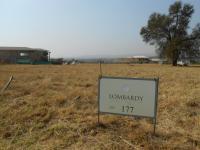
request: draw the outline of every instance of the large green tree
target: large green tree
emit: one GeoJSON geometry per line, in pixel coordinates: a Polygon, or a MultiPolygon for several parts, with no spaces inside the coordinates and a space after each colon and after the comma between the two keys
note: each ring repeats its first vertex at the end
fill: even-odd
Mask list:
{"type": "Polygon", "coordinates": [[[175,67],[177,64],[177,60],[182,57],[200,56],[200,24],[198,24],[191,30],[189,30],[189,25],[194,9],[192,5],[188,4],[181,4],[183,3],[179,1],[172,4],[169,8],[169,13],[167,14],[154,13],[150,15],[148,22],[146,26],[142,27],[140,33],[146,43],[149,43],[156,46],[156,50],[160,57],[166,57],[175,67]]]}

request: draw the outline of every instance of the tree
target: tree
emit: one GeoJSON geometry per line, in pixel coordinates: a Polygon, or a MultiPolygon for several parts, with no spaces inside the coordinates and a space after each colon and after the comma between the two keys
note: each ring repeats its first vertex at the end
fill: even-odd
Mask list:
{"type": "Polygon", "coordinates": [[[147,26],[142,27],[140,33],[143,38],[143,41],[150,44],[151,45],[155,45],[156,49],[156,51],[159,55],[161,57],[167,57],[170,62],[175,66],[177,65],[177,60],[182,57],[185,56],[191,57],[192,56],[200,56],[200,24],[197,24],[193,29],[191,33],[188,32],[190,20],[194,11],[193,6],[189,4],[181,4],[183,3],[179,1],[172,4],[169,8],[169,12],[167,15],[158,13],[154,13],[150,15],[147,25],[147,26]]]}

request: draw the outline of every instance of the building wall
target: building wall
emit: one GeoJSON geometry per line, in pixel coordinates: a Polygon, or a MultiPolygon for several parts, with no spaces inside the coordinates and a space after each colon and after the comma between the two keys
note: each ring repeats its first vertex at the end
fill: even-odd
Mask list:
{"type": "Polygon", "coordinates": [[[32,63],[41,61],[45,62],[46,61],[47,63],[48,59],[48,51],[36,51],[32,50],[30,51],[12,50],[0,50],[0,62],[11,63],[17,63],[19,61],[30,61],[32,63]]]}
{"type": "Polygon", "coordinates": [[[19,54],[15,51],[0,51],[0,62],[13,63],[15,63],[17,59],[18,55],[19,54]]]}

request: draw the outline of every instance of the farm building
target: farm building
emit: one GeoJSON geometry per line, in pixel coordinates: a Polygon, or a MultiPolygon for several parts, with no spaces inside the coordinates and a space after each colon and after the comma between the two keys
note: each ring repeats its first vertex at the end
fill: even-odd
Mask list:
{"type": "Polygon", "coordinates": [[[165,64],[167,64],[167,62],[168,62],[166,58],[159,58],[155,57],[157,58],[152,58],[150,59],[151,63],[165,64]]]}
{"type": "Polygon", "coordinates": [[[128,63],[149,63],[150,61],[150,59],[148,57],[144,56],[134,56],[130,57],[122,59],[123,62],[128,63]]]}
{"type": "Polygon", "coordinates": [[[47,50],[37,48],[19,47],[0,47],[0,62],[3,63],[10,63],[27,64],[39,64],[48,63],[50,59],[50,52],[47,50]]]}

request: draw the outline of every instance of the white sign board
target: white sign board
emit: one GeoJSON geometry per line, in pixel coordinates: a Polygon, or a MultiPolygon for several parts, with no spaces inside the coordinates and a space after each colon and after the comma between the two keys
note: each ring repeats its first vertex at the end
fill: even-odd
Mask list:
{"type": "Polygon", "coordinates": [[[156,116],[157,107],[158,87],[158,80],[156,79],[150,79],[128,78],[106,77],[101,77],[99,80],[99,112],[104,113],[108,113],[126,115],[140,116],[147,117],[155,118],[156,116]]]}

